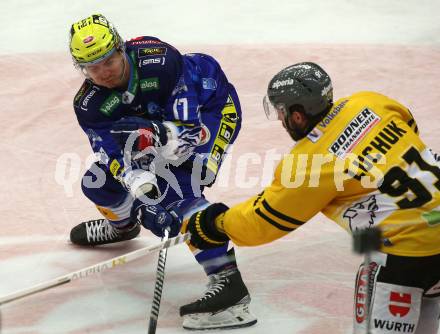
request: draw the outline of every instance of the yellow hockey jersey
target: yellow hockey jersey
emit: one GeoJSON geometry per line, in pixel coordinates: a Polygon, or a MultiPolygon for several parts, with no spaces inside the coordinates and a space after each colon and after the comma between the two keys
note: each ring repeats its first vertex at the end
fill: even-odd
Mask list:
{"type": "Polygon", "coordinates": [[[382,229],[384,241],[382,252],[404,256],[428,256],[440,253],[440,165],[437,161],[437,156],[429,150],[419,137],[416,124],[409,110],[398,102],[375,92],[359,92],[349,97],[338,100],[330,111],[305,138],[301,139],[277,166],[272,184],[261,193],[233,207],[217,219],[217,223],[237,245],[256,245],[270,242],[283,236],[305,223],[320,211],[348,231],[378,226],[382,229]]]}

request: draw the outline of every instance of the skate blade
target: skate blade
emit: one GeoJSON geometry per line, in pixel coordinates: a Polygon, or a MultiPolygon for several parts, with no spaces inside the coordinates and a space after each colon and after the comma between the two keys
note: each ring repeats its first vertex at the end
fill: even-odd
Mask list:
{"type": "Polygon", "coordinates": [[[202,313],[190,314],[183,316],[183,328],[187,330],[200,330],[231,329],[247,327],[251,326],[257,323],[257,317],[250,312],[247,304],[243,304],[234,306],[222,311],[214,313],[202,313]]]}

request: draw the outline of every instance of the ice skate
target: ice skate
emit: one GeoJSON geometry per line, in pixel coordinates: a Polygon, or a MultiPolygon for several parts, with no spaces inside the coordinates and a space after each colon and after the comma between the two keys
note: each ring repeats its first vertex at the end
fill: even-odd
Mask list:
{"type": "Polygon", "coordinates": [[[248,291],[241,277],[240,272],[236,269],[223,271],[209,276],[210,281],[207,290],[202,297],[192,303],[185,305],[180,308],[180,315],[184,318],[183,323],[183,328],[190,330],[227,329],[245,327],[251,326],[257,322],[257,318],[249,311],[249,304],[251,299],[248,291]]]}
{"type": "Polygon", "coordinates": [[[93,246],[113,243],[133,239],[140,233],[140,226],[137,224],[129,228],[119,229],[113,226],[105,219],[95,219],[97,220],[92,220],[81,223],[72,229],[70,235],[70,239],[73,244],[84,246],[93,246]]]}

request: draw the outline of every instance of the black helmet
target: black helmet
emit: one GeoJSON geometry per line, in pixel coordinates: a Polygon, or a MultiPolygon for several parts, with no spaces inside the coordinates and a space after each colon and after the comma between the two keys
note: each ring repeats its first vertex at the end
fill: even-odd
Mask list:
{"type": "Polygon", "coordinates": [[[289,66],[275,75],[269,83],[266,96],[264,102],[264,108],[269,120],[273,114],[277,115],[278,110],[283,112],[286,122],[287,130],[294,140],[298,140],[307,135],[313,128],[326,114],[333,104],[333,92],[331,80],[327,73],[321,67],[314,63],[308,62],[304,62],[289,66]],[[301,111],[306,115],[309,120],[309,125],[305,131],[300,131],[289,126],[288,118],[293,110],[301,111]]]}

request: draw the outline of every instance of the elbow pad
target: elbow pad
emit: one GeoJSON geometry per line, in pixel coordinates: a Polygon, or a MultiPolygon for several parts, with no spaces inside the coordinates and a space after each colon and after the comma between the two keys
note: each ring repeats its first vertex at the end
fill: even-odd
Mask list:
{"type": "Polygon", "coordinates": [[[145,195],[153,191],[157,193],[158,189],[157,180],[154,173],[140,169],[125,171],[121,177],[122,182],[125,187],[131,194],[135,198],[145,195]]]}

